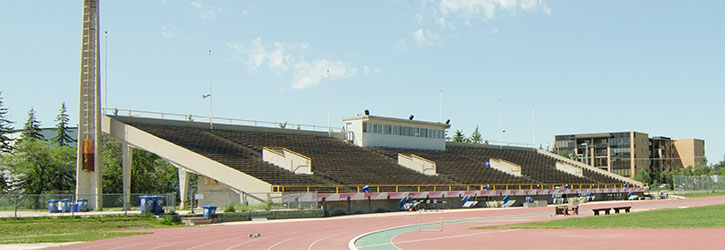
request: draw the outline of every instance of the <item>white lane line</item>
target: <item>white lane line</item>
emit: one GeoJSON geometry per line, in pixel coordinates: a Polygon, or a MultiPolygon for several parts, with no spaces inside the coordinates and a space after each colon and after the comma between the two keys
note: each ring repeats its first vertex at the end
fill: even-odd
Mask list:
{"type": "Polygon", "coordinates": [[[314,245],[320,241],[325,240],[325,239],[340,235],[345,234],[347,233],[341,233],[339,234],[331,235],[317,240],[313,242],[309,245],[308,250],[311,250],[314,245]]]}
{"type": "Polygon", "coordinates": [[[269,250],[282,243],[295,239],[300,237],[302,236],[300,236],[291,238],[281,241],[280,241],[274,244],[268,248],[266,249],[269,250]]]}
{"type": "Polygon", "coordinates": [[[518,231],[522,229],[512,229],[508,230],[492,232],[487,232],[475,233],[459,235],[455,235],[432,238],[421,239],[411,240],[394,242],[400,244],[416,242],[427,241],[445,239],[463,237],[471,236],[476,235],[488,234],[505,233],[509,232],[518,231]]]}

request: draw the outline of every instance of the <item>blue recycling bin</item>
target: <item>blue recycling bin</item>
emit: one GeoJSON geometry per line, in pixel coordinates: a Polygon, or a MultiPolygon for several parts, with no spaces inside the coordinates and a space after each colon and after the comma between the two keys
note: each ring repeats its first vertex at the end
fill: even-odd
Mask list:
{"type": "Polygon", "coordinates": [[[151,196],[147,196],[146,195],[142,196],[139,196],[140,204],[140,211],[143,213],[149,213],[153,212],[153,209],[155,205],[155,203],[151,196]]]}
{"type": "Polygon", "coordinates": [[[58,208],[57,203],[58,201],[54,199],[49,199],[48,201],[47,199],[47,204],[48,212],[50,213],[54,213],[58,212],[58,208]]]}
{"type": "Polygon", "coordinates": [[[81,212],[87,212],[88,210],[88,199],[80,198],[78,200],[77,198],[78,210],[81,212]]]}
{"type": "Polygon", "coordinates": [[[217,207],[215,206],[209,205],[205,205],[207,206],[203,206],[203,217],[208,219],[209,218],[213,217],[215,215],[217,207]]]}
{"type": "Polygon", "coordinates": [[[160,214],[164,213],[164,207],[166,203],[166,197],[161,195],[155,195],[151,197],[154,202],[153,213],[156,214],[160,214]]]}
{"type": "Polygon", "coordinates": [[[67,213],[65,212],[70,212],[71,199],[61,199],[58,203],[58,210],[60,210],[60,212],[67,213]]]}
{"type": "Polygon", "coordinates": [[[79,207],[77,203],[73,204],[70,204],[70,211],[73,212],[79,212],[79,207]]]}

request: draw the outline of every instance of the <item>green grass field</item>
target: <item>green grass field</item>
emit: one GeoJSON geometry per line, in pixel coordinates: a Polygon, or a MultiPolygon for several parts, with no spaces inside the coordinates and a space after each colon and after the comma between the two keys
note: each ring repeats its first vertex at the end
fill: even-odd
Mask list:
{"type": "Polygon", "coordinates": [[[541,222],[536,222],[517,224],[482,227],[474,228],[477,229],[563,229],[580,228],[584,229],[601,228],[725,228],[725,205],[713,205],[713,206],[682,208],[664,209],[624,214],[615,214],[603,216],[577,217],[566,219],[541,222]]]}
{"type": "Polygon", "coordinates": [[[49,242],[63,242],[86,241],[120,237],[132,235],[145,234],[141,233],[115,232],[117,231],[171,227],[175,227],[171,225],[163,225],[152,216],[141,215],[143,216],[120,216],[86,217],[50,217],[28,218],[4,218],[0,219],[0,244],[34,243],[49,242]]]}
{"type": "Polygon", "coordinates": [[[704,197],[719,196],[725,196],[725,192],[721,191],[709,191],[705,192],[691,193],[677,194],[679,195],[690,198],[704,197]]]}

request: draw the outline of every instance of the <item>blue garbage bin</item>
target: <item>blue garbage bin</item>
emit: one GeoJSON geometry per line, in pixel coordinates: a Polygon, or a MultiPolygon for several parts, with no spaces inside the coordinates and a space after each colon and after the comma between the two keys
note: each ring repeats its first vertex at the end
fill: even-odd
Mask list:
{"type": "Polygon", "coordinates": [[[164,207],[166,203],[166,196],[156,195],[152,198],[154,201],[154,206],[153,213],[156,214],[160,214],[164,213],[164,207]]]}
{"type": "Polygon", "coordinates": [[[203,217],[208,219],[209,218],[213,217],[215,214],[217,207],[215,206],[209,205],[205,205],[207,206],[203,206],[203,217]]]}
{"type": "Polygon", "coordinates": [[[70,212],[71,199],[61,199],[58,203],[58,209],[61,210],[59,211],[64,213],[66,212],[70,212]]]}
{"type": "Polygon", "coordinates": [[[54,199],[49,199],[48,201],[47,199],[47,204],[48,212],[50,213],[54,213],[58,212],[58,208],[57,203],[58,201],[54,199]]]}
{"type": "Polygon", "coordinates": [[[71,204],[70,207],[70,211],[73,212],[79,212],[79,207],[77,203],[73,203],[75,204],[71,204]]]}
{"type": "Polygon", "coordinates": [[[151,196],[147,196],[146,195],[142,196],[139,196],[140,202],[140,211],[143,213],[149,213],[153,212],[153,209],[155,205],[155,203],[151,196]]]}
{"type": "Polygon", "coordinates": [[[88,199],[80,198],[78,200],[77,198],[78,210],[81,212],[87,212],[88,210],[88,199]]]}

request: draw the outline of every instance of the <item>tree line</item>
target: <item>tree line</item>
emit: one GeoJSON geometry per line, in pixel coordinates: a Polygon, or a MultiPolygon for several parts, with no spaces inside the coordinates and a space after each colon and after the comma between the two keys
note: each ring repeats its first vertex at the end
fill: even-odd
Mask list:
{"type": "MultiPolygon", "coordinates": [[[[74,193],[75,187],[76,165],[76,148],[71,146],[76,142],[70,134],[71,128],[69,124],[70,120],[65,103],[61,104],[53,131],[57,134],[51,138],[44,138],[42,134],[41,122],[37,119],[35,110],[31,108],[28,113],[28,117],[21,130],[19,138],[13,139],[10,135],[16,132],[12,122],[8,118],[8,110],[4,105],[1,90],[0,93],[0,189],[3,194],[45,194],[74,193]]],[[[155,154],[132,148],[131,193],[163,193],[178,192],[178,173],[177,168],[155,154]]],[[[101,139],[103,173],[103,193],[123,193],[121,154],[121,144],[113,138],[104,134],[101,139]]],[[[190,186],[195,188],[196,178],[191,177],[190,186]]]]}

